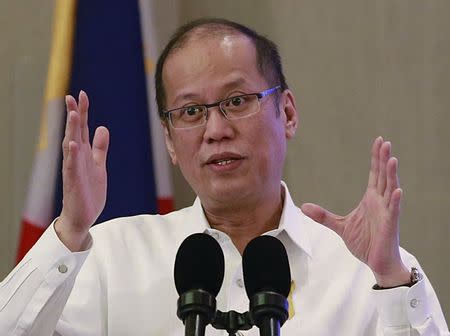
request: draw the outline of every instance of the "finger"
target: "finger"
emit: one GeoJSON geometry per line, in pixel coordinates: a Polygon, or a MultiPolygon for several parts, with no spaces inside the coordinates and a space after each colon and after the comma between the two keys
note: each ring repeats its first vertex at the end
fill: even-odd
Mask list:
{"type": "Polygon", "coordinates": [[[379,164],[377,182],[377,192],[383,195],[386,188],[386,168],[388,160],[390,156],[391,146],[391,142],[387,141],[382,144],[382,145],[379,152],[379,164]]]}
{"type": "Polygon", "coordinates": [[[109,130],[105,127],[102,126],[97,128],[94,135],[93,144],[93,158],[97,165],[104,167],[106,163],[107,154],[109,145],[109,130]]]}
{"type": "Polygon", "coordinates": [[[398,169],[398,162],[397,158],[393,157],[392,157],[388,160],[387,165],[387,173],[386,171],[387,177],[386,187],[383,198],[384,196],[385,203],[387,206],[389,205],[391,196],[395,189],[399,188],[398,175],[397,173],[398,169]]]}
{"type": "Polygon", "coordinates": [[[69,141],[68,145],[66,146],[68,147],[66,161],[64,167],[64,172],[65,178],[69,178],[69,180],[75,176],[76,172],[76,166],[77,158],[79,150],[79,147],[77,143],[73,141],[69,141]]]}
{"type": "Polygon", "coordinates": [[[63,157],[65,160],[68,156],[69,152],[69,144],[72,140],[73,141],[77,143],[80,143],[79,118],[79,114],[75,111],[71,111],[68,113],[66,125],[65,134],[62,145],[63,149],[63,157]]]}
{"type": "Polygon", "coordinates": [[[78,111],[78,105],[74,97],[70,95],[66,95],[65,98],[66,109],[67,113],[66,117],[65,134],[62,144],[63,154],[63,159],[67,157],[69,148],[69,144],[70,140],[73,140],[73,136],[70,138],[67,134],[72,133],[69,129],[70,125],[69,123],[70,119],[69,116],[71,111],[78,111]]]}
{"type": "MultiPolygon", "coordinates": [[[[63,161],[67,159],[69,150],[69,141],[68,137],[69,121],[69,112],[67,112],[65,128],[64,137],[62,142],[63,160],[63,161]]],[[[68,102],[68,96],[66,96],[66,104],[67,110],[69,105],[68,102]]]]}
{"type": "Polygon", "coordinates": [[[306,203],[301,206],[302,212],[307,216],[319,223],[329,228],[334,231],[341,236],[344,230],[344,227],[342,223],[342,217],[334,214],[323,208],[318,205],[311,203],[306,203]]]}
{"type": "Polygon", "coordinates": [[[403,192],[401,188],[396,188],[392,193],[390,200],[389,207],[390,214],[393,221],[397,223],[400,215],[400,211],[401,207],[400,207],[403,194],[403,192]]]}
{"type": "Polygon", "coordinates": [[[88,118],[89,99],[87,95],[82,89],[79,94],[78,104],[80,117],[81,139],[84,143],[88,142],[89,140],[88,118]]]}
{"type": "Polygon", "coordinates": [[[371,165],[369,175],[368,187],[371,188],[375,188],[377,184],[377,180],[379,164],[379,154],[380,148],[383,142],[383,138],[380,136],[374,140],[372,147],[371,154],[371,165]]]}
{"type": "Polygon", "coordinates": [[[78,111],[78,105],[74,97],[70,95],[66,95],[65,97],[66,107],[67,114],[71,111],[78,111]]]}

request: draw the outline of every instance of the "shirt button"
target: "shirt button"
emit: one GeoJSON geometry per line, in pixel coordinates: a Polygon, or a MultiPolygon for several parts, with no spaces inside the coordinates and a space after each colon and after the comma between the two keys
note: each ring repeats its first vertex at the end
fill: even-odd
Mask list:
{"type": "Polygon", "coordinates": [[[62,264],[58,266],[58,271],[61,273],[66,273],[68,271],[68,267],[64,264],[62,264]]]}
{"type": "Polygon", "coordinates": [[[411,309],[412,308],[416,308],[419,304],[419,300],[415,299],[412,299],[410,302],[411,309]]]}
{"type": "Polygon", "coordinates": [[[236,280],[236,283],[238,287],[243,288],[244,286],[244,281],[240,278],[236,280]]]}

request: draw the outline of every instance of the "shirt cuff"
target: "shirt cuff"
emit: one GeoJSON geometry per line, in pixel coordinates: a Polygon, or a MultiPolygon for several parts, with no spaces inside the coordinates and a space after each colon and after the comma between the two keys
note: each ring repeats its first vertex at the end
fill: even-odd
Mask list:
{"type": "Polygon", "coordinates": [[[51,268],[55,267],[59,267],[59,265],[64,265],[60,270],[64,271],[67,266],[71,272],[74,268],[79,269],[84,262],[88,255],[92,246],[92,239],[89,233],[87,248],[85,251],[77,252],[71,252],[61,241],[57,235],[54,226],[56,219],[55,219],[42,235],[30,251],[29,255],[25,258],[30,257],[30,261],[38,267],[42,269],[43,265],[46,265],[49,269],[43,270],[44,274],[51,268]]]}
{"type": "Polygon", "coordinates": [[[425,287],[425,281],[423,278],[411,287],[400,287],[389,289],[377,290],[373,290],[373,294],[375,295],[375,300],[377,305],[378,313],[382,322],[385,327],[396,327],[409,325],[415,328],[423,324],[430,315],[430,311],[428,305],[425,287]]]}

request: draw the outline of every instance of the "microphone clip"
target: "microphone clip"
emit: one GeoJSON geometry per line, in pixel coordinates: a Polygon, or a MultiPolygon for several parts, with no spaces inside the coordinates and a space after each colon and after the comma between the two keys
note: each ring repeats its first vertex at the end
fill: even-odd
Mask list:
{"type": "Polygon", "coordinates": [[[215,329],[222,330],[226,330],[230,336],[235,336],[238,330],[248,330],[252,328],[254,324],[253,323],[249,312],[239,313],[233,310],[227,312],[223,312],[219,310],[217,310],[215,318],[212,323],[212,325],[215,329]]]}
{"type": "Polygon", "coordinates": [[[255,325],[259,328],[270,332],[271,335],[280,335],[280,328],[288,318],[288,301],[284,296],[274,292],[267,291],[256,293],[250,300],[250,310],[241,314],[232,310],[227,312],[217,311],[214,319],[211,323],[215,329],[226,330],[230,336],[235,336],[238,330],[249,330],[255,325]]]}

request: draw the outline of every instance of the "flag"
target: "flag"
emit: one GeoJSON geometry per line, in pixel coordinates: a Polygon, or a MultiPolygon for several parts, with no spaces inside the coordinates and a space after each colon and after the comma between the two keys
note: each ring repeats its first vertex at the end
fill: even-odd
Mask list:
{"type": "MultiPolygon", "coordinates": [[[[96,128],[101,125],[106,126],[110,132],[110,144],[107,163],[108,179],[108,190],[105,208],[96,222],[101,222],[117,217],[148,213],[166,213],[173,209],[168,162],[160,124],[157,118],[152,82],[153,70],[149,66],[156,52],[156,43],[142,39],[147,37],[146,33],[153,22],[140,23],[139,5],[137,1],[120,1],[108,2],[107,7],[103,2],[84,0],[80,0],[73,7],[73,21],[57,21],[55,31],[65,30],[61,27],[72,23],[73,38],[71,75],[65,93],[69,93],[76,97],[81,89],[87,92],[90,100],[89,117],[90,141],[96,128]]],[[[52,126],[59,130],[57,139],[54,146],[58,153],[53,155],[50,160],[44,163],[54,165],[52,185],[45,186],[37,185],[38,192],[43,186],[49,194],[45,207],[47,214],[37,226],[39,230],[32,239],[25,238],[26,232],[23,228],[21,241],[28,241],[27,246],[19,246],[18,260],[23,256],[54,217],[58,216],[62,207],[61,159],[60,152],[65,114],[62,94],[59,98],[60,103],[56,112],[58,118],[52,126]]],[[[24,215],[29,227],[35,227],[34,222],[24,215]]],[[[66,5],[66,0],[56,2],[56,8],[66,5]]],[[[30,191],[28,204],[36,201],[30,191]]],[[[147,17],[151,18],[151,14],[146,13],[147,17]]],[[[33,169],[32,182],[35,174],[33,169]]]]}
{"type": "Polygon", "coordinates": [[[149,105],[152,140],[153,160],[155,169],[156,185],[156,190],[158,197],[158,209],[161,214],[170,212],[174,209],[172,186],[170,175],[170,169],[168,153],[165,147],[163,129],[160,124],[157,112],[156,100],[154,87],[154,79],[156,63],[158,55],[157,49],[158,41],[154,26],[154,17],[156,10],[152,1],[146,0],[139,0],[141,27],[143,41],[147,88],[147,94],[149,105]]]}

